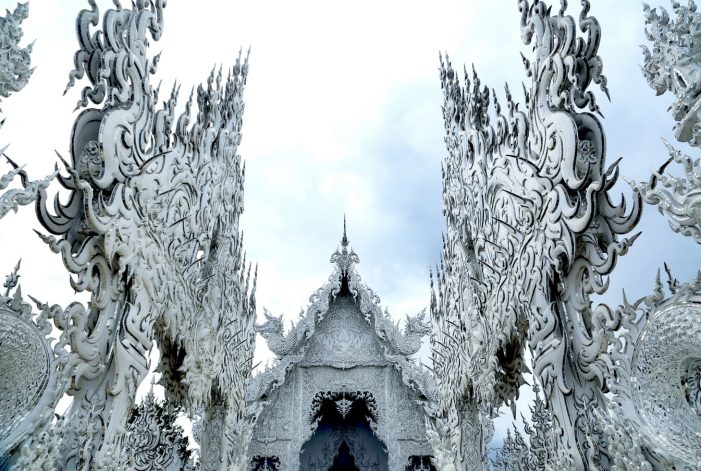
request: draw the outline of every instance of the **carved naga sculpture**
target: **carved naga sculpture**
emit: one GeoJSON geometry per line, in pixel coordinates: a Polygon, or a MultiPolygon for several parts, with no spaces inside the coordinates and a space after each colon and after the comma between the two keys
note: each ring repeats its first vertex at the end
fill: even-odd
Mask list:
{"type": "Polygon", "coordinates": [[[91,84],[83,89],[77,109],[84,108],[75,121],[71,142],[71,163],[66,163],[69,174],[58,179],[70,193],[68,200],[55,198],[52,212],[47,209],[44,190],[36,204],[40,221],[51,234],[41,236],[74,276],[70,282],[76,291],[90,291],[91,299],[87,309],[76,303],[63,310],[54,306],[53,317],[71,351],[69,363],[71,406],[66,415],[61,469],[71,469],[82,463],[106,463],[119,451],[136,390],[149,368],[146,356],[156,341],[161,354],[160,369],[168,400],[192,410],[224,408],[219,427],[209,427],[202,453],[205,469],[226,467],[234,449],[245,446],[245,428],[251,426],[245,407],[244,395],[252,362],[255,278],[251,281],[242,251],[239,217],[242,211],[244,169],[236,152],[241,139],[242,97],[249,63],[240,57],[226,78],[213,71],[206,85],[196,89],[197,114],[192,117],[193,93],[180,116],[174,120],[179,86],[175,86],[160,110],[157,106],[159,90],[150,84],[160,56],[148,57],[148,36],[157,41],[162,33],[164,0],[137,0],[131,9],[106,10],[101,29],[90,31],[101,19],[95,1],[89,0],[91,8],[80,12],[76,25],[80,48],[76,53],[68,87],[85,75],[91,84]]]}
{"type": "MultiPolygon", "coordinates": [[[[609,466],[605,438],[592,411],[601,406],[606,373],[611,368],[604,331],[611,321],[590,307],[590,294],[604,292],[618,256],[624,254],[635,238],[620,240],[619,236],[630,232],[640,218],[640,198],[636,198],[629,213],[624,201],[617,207],[608,196],[618,177],[617,162],[607,168],[605,161],[605,138],[594,93],[588,90],[592,82],[608,95],[598,50],[601,33],[597,20],[589,15],[589,2],[584,0],[578,20],[565,14],[566,1],[556,14],[542,1],[529,2],[520,0],[522,40],[534,47],[533,59],[522,58],[531,82],[523,109],[514,101],[507,85],[505,114],[493,91],[483,87],[476,73],[462,85],[450,62],[441,60],[440,74],[444,96],[445,140],[448,152],[443,165],[443,201],[447,224],[441,264],[431,305],[433,321],[432,347],[435,370],[443,392],[442,407],[447,416],[475,401],[491,409],[505,403],[513,405],[526,367],[523,356],[527,344],[533,358],[533,372],[540,381],[553,418],[557,447],[567,452],[575,469],[597,469],[609,466]],[[488,111],[493,104],[495,119],[488,111]]],[[[454,431],[458,459],[476,461],[481,455],[475,450],[459,450],[468,440],[454,431]]],[[[451,419],[459,423],[469,417],[451,419]]]]}
{"type": "Polygon", "coordinates": [[[406,315],[406,321],[403,335],[397,339],[396,343],[399,352],[408,355],[417,353],[421,346],[421,339],[430,334],[431,330],[430,326],[430,322],[424,320],[425,318],[425,309],[414,315],[406,315]]]}
{"type": "Polygon", "coordinates": [[[293,328],[286,336],[284,332],[284,325],[282,319],[282,315],[276,317],[270,314],[268,310],[264,308],[264,315],[266,322],[255,326],[255,330],[266,340],[267,345],[271,352],[281,358],[289,354],[297,343],[299,338],[309,335],[307,330],[298,325],[297,328],[293,328]]]}

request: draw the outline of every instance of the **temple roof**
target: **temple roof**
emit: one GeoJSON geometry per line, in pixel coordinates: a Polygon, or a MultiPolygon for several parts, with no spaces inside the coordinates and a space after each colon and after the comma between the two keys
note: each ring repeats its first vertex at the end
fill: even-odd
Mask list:
{"type": "Polygon", "coordinates": [[[275,318],[265,309],[266,322],[256,326],[256,331],[266,339],[269,349],[278,357],[273,365],[250,380],[247,396],[248,401],[258,400],[284,383],[288,371],[304,359],[306,350],[317,331],[317,326],[323,321],[332,303],[339,297],[350,298],[364,320],[371,327],[370,331],[380,343],[382,354],[387,363],[392,364],[400,373],[403,383],[430,400],[436,400],[436,387],[432,375],[418,365],[411,355],[417,353],[421,345],[421,338],[430,332],[429,322],[424,321],[424,310],[414,316],[408,316],[403,333],[386,310],[382,311],[379,298],[362,280],[355,267],[361,260],[350,245],[346,229],[346,222],[344,216],[344,229],[340,243],[329,259],[334,268],[326,283],[311,295],[309,305],[299,321],[285,334],[281,315],[275,318]]]}

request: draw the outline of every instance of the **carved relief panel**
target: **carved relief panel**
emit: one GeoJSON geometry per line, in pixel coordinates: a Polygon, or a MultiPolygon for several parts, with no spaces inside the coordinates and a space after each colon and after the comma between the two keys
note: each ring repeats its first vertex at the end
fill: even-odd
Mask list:
{"type": "Polygon", "coordinates": [[[317,327],[317,331],[311,340],[303,364],[311,366],[316,365],[328,365],[340,368],[349,368],[361,365],[378,365],[387,363],[382,353],[381,346],[369,322],[362,316],[351,297],[342,296],[336,299],[331,305],[327,313],[317,327]]]}

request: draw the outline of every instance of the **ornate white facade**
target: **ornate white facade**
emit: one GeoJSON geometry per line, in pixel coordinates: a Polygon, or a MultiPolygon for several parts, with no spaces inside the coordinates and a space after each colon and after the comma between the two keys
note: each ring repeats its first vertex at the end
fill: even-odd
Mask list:
{"type": "MultiPolygon", "coordinates": [[[[68,87],[87,77],[78,106],[66,168],[34,183],[7,155],[13,169],[0,179],[0,216],[36,200],[38,220],[49,233],[39,236],[63,261],[75,290],[91,293],[89,304],[54,305],[21,295],[19,263],[7,277],[0,301],[0,468],[134,470],[166,469],[241,470],[566,470],[701,470],[701,275],[690,281],[677,280],[666,265],[649,296],[617,306],[592,305],[591,296],[605,292],[618,258],[631,249],[643,204],[653,205],[668,218],[672,230],[701,243],[701,163],[668,144],[669,156],[647,182],[630,182],[634,196],[614,205],[609,194],[618,177],[618,162],[607,164],[604,126],[595,94],[609,95],[598,49],[603,33],[586,0],[578,16],[568,16],[566,0],[555,10],[542,1],[519,0],[521,36],[534,53],[522,59],[530,82],[524,87],[525,103],[518,104],[507,85],[504,108],[473,70],[461,80],[446,56],[440,66],[447,153],[443,168],[443,201],[447,225],[440,267],[432,278],[431,325],[419,314],[407,317],[403,332],[380,307],[379,297],[361,281],[346,234],[331,259],[334,271],[287,334],[281,318],[265,313],[265,323],[256,326],[256,272],[245,261],[238,221],[243,209],[244,166],[239,155],[248,60],[240,55],[228,73],[214,70],[176,118],[178,84],[159,108],[159,89],[151,83],[160,56],[149,56],[149,42],[161,38],[165,0],[141,0],[100,13],[94,0],[77,18],[78,47],[68,87]],[[487,445],[493,433],[492,419],[505,404],[514,410],[527,371],[535,377],[531,424],[507,434],[503,448],[490,457],[487,445]],[[136,390],[148,373],[148,353],[158,348],[165,402],[150,395],[135,405],[136,390]],[[272,366],[252,377],[253,344],[257,330],[277,357],[272,366]],[[192,460],[176,416],[181,413],[194,419],[193,434],[200,447],[198,462],[192,460]],[[429,333],[434,369],[419,367],[413,357],[429,333]],[[48,204],[46,191],[55,178],[69,194],[48,204]],[[70,408],[60,417],[53,413],[62,397],[72,397],[70,408]],[[9,187],[19,175],[22,188],[9,187]]],[[[657,94],[672,92],[676,98],[671,109],[678,141],[701,147],[701,16],[692,0],[686,6],[672,2],[672,12],[644,7],[650,49],[645,49],[643,74],[657,94]]],[[[30,78],[30,47],[19,47],[27,6],[22,4],[0,21],[0,97],[21,90],[30,78]]]]}
{"type": "Polygon", "coordinates": [[[430,372],[418,366],[412,357],[421,347],[421,338],[429,332],[429,325],[422,320],[424,313],[407,317],[405,329],[402,333],[387,312],[381,311],[379,297],[362,282],[355,268],[360,259],[350,247],[345,232],[341,244],[331,257],[333,271],[327,282],[312,295],[309,306],[294,327],[284,336],[282,319],[266,314],[267,322],[256,327],[266,340],[270,349],[277,357],[274,365],[252,378],[247,395],[249,403],[262,405],[249,450],[252,469],[262,469],[261,462],[276,470],[333,470],[334,460],[343,460],[343,445],[348,448],[348,458],[353,460],[357,469],[372,471],[416,469],[428,464],[433,453],[427,438],[424,424],[438,393],[430,372]]]}

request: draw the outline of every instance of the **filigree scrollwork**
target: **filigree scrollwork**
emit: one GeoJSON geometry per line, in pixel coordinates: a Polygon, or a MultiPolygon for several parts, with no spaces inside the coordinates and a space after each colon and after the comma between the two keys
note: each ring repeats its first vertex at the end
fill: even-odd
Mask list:
{"type": "Polygon", "coordinates": [[[447,229],[431,307],[433,322],[432,344],[434,367],[440,385],[444,415],[472,400],[491,408],[514,403],[525,372],[524,347],[530,346],[534,372],[542,383],[548,404],[552,405],[554,427],[560,430],[558,446],[573,456],[575,468],[607,467],[606,444],[590,408],[601,408],[604,377],[611,364],[606,352],[605,319],[592,314],[589,295],[604,292],[618,256],[625,254],[635,238],[620,239],[638,223],[641,205],[637,195],[629,212],[625,200],[619,205],[612,203],[609,192],[618,178],[618,164],[606,166],[604,136],[592,82],[608,95],[598,50],[602,30],[585,0],[578,19],[565,14],[566,1],[557,14],[542,1],[519,1],[522,40],[534,48],[533,59],[522,58],[531,83],[525,91],[525,108],[515,102],[507,85],[505,112],[491,89],[483,85],[475,71],[463,83],[449,61],[441,59],[440,75],[444,96],[445,143],[449,152],[443,163],[443,198],[447,229]]]}
{"type": "Polygon", "coordinates": [[[701,275],[691,283],[680,283],[670,275],[669,284],[671,294],[665,294],[659,273],[654,293],[633,303],[626,301],[614,311],[614,316],[620,323],[611,335],[611,357],[615,365],[608,378],[610,389],[609,416],[604,423],[611,440],[618,439],[619,443],[613,455],[615,465],[624,470],[633,462],[648,463],[649,469],[665,469],[697,466],[701,455],[701,416],[698,409],[696,379],[699,375],[701,358],[701,333],[699,329],[701,312],[701,275]]]}
{"type": "Polygon", "coordinates": [[[191,460],[191,452],[187,449],[188,443],[182,428],[175,423],[177,416],[176,410],[166,401],[161,403],[157,402],[152,389],[134,410],[128,421],[124,451],[129,458],[131,464],[130,468],[136,471],[159,470],[180,470],[185,468],[191,460]]]}
{"type": "Polygon", "coordinates": [[[0,96],[9,97],[11,93],[18,92],[27,84],[32,73],[30,54],[32,50],[33,43],[25,47],[20,47],[19,43],[23,35],[21,24],[28,16],[28,3],[19,3],[11,14],[8,10],[5,16],[0,18],[0,96]]]}
{"type": "Polygon", "coordinates": [[[38,303],[40,314],[33,313],[31,306],[25,302],[18,284],[20,262],[6,279],[4,285],[6,292],[0,299],[0,467],[5,467],[19,458],[21,454],[25,455],[35,453],[38,462],[43,454],[47,467],[54,467],[50,453],[55,450],[60,440],[54,429],[54,410],[66,389],[64,369],[67,365],[68,355],[62,342],[53,342],[51,322],[54,313],[45,305],[38,303]]]}
{"type": "Polygon", "coordinates": [[[187,408],[208,407],[216,396],[230,406],[219,447],[242,447],[250,422],[246,417],[244,397],[251,369],[254,334],[256,276],[244,259],[239,221],[243,208],[244,167],[237,151],[241,136],[243,95],[248,69],[248,60],[240,55],[227,75],[213,69],[205,85],[194,89],[180,117],[174,116],[180,87],[176,85],[159,110],[159,89],[150,84],[160,56],[149,57],[149,39],[158,40],[162,34],[165,0],[140,0],[131,7],[107,10],[97,31],[100,15],[95,1],[78,15],[77,29],[79,44],[68,86],[86,76],[90,83],[82,91],[78,108],[85,108],[74,122],[68,175],[58,176],[69,197],[55,199],[52,213],[47,207],[46,192],[42,189],[36,206],[40,221],[51,234],[41,236],[53,251],[61,254],[76,290],[92,293],[88,309],[74,308],[75,316],[57,322],[57,327],[70,332],[72,404],[68,416],[63,467],[74,467],[87,438],[84,432],[91,410],[99,411],[90,445],[97,461],[103,461],[120,442],[136,389],[148,370],[146,355],[157,341],[161,356],[160,369],[168,400],[187,408]]]}

